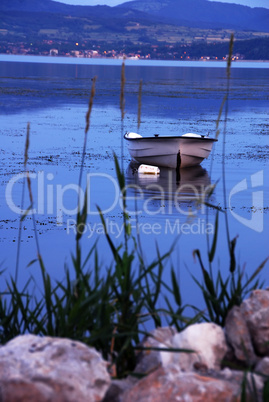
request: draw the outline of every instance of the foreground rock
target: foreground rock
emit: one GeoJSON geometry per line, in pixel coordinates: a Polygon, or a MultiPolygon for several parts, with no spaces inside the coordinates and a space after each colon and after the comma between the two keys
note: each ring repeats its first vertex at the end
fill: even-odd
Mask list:
{"type": "MultiPolygon", "coordinates": [[[[234,360],[246,367],[255,367],[263,357],[269,357],[269,290],[259,290],[253,291],[248,299],[244,300],[242,304],[238,307],[234,307],[228,314],[225,325],[225,329],[228,345],[231,347],[234,360]]],[[[233,360],[230,355],[229,360],[233,360]]]]}
{"type": "Polygon", "coordinates": [[[151,332],[151,336],[147,337],[143,342],[143,347],[150,348],[150,347],[163,349],[160,351],[146,351],[141,353],[138,358],[138,364],[134,372],[146,374],[161,366],[166,367],[172,364],[178,366],[181,371],[191,371],[197,368],[219,370],[223,358],[227,351],[227,346],[224,331],[220,326],[212,323],[202,323],[189,326],[178,334],[174,329],[169,327],[163,328],[158,328],[151,332]],[[179,350],[185,350],[190,351],[185,353],[181,351],[177,352],[172,352],[168,349],[179,350]]]}
{"type": "Polygon", "coordinates": [[[221,365],[222,360],[227,351],[227,345],[223,329],[218,325],[211,323],[202,323],[198,324],[195,324],[188,327],[183,331],[173,336],[172,341],[172,348],[182,350],[189,350],[193,352],[187,353],[182,352],[174,353],[161,352],[163,365],[164,367],[173,364],[180,368],[181,371],[190,371],[201,368],[206,369],[219,370],[221,365]]]}
{"type": "Polygon", "coordinates": [[[192,372],[182,372],[177,366],[170,366],[170,368],[160,368],[148,376],[141,380],[129,390],[124,392],[119,400],[122,402],[171,402],[179,401],[194,402],[214,402],[218,401],[225,402],[239,402],[241,392],[240,383],[232,379],[232,377],[228,379],[223,376],[223,378],[218,378],[213,376],[207,376],[192,372]]]}
{"type": "Polygon", "coordinates": [[[237,402],[241,401],[242,390],[246,401],[264,402],[268,397],[263,398],[264,383],[269,380],[269,290],[256,290],[239,306],[234,307],[228,314],[224,329],[213,323],[202,323],[191,325],[179,333],[173,328],[157,328],[143,341],[141,350],[138,354],[135,375],[122,380],[111,380],[107,371],[107,364],[96,351],[83,344],[66,339],[42,337],[30,335],[17,337],[6,345],[0,348],[0,402],[93,402],[97,401],[108,402],[172,402],[176,401],[199,402],[237,402]],[[138,373],[144,377],[139,379],[138,373]],[[227,368],[232,364],[233,369],[227,368]],[[250,366],[254,372],[249,371],[250,366]]]}
{"type": "Polygon", "coordinates": [[[240,307],[243,315],[246,321],[248,328],[253,344],[254,348],[258,356],[269,356],[269,291],[263,290],[254,290],[248,299],[244,300],[240,307]]]}
{"type": "Polygon", "coordinates": [[[269,290],[255,290],[241,305],[233,308],[228,314],[224,330],[220,327],[212,323],[193,324],[178,334],[173,328],[160,328],[153,331],[143,342],[142,346],[147,348],[152,347],[162,349],[160,351],[154,350],[146,350],[141,352],[138,357],[138,363],[135,372],[147,375],[142,379],[137,381],[131,378],[120,381],[112,381],[112,385],[109,389],[104,402],[163,402],[186,401],[190,402],[241,401],[242,388],[246,393],[246,401],[265,402],[262,395],[265,381],[269,380],[269,290]],[[194,353],[176,352],[170,352],[169,348],[194,350],[194,353]],[[249,369],[251,366],[254,373],[245,374],[244,369],[249,369]],[[232,363],[233,371],[224,365],[232,363]]]}
{"type": "Polygon", "coordinates": [[[66,339],[59,338],[41,337],[30,335],[24,335],[13,339],[4,346],[0,348],[0,389],[1,391],[0,400],[5,402],[78,402],[101,401],[110,384],[110,379],[107,369],[107,364],[102,359],[99,353],[92,349],[81,343],[66,339]]]}
{"type": "Polygon", "coordinates": [[[228,360],[233,360],[233,356],[243,367],[249,364],[252,366],[258,361],[258,357],[256,356],[248,329],[246,321],[239,307],[235,306],[228,314],[226,320],[225,326],[227,341],[231,347],[230,356],[228,360]]]}

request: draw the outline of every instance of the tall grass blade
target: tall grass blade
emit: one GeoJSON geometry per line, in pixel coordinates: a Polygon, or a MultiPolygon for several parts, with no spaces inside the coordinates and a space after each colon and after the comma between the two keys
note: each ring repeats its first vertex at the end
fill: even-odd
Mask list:
{"type": "Polygon", "coordinates": [[[175,269],[171,269],[171,277],[173,289],[173,294],[176,302],[178,306],[181,306],[182,302],[180,291],[177,280],[174,270],[175,269]]]}
{"type": "Polygon", "coordinates": [[[123,215],[124,233],[125,245],[125,249],[127,252],[128,242],[128,237],[130,236],[131,232],[131,225],[128,224],[128,215],[126,212],[126,196],[125,191],[126,193],[125,184],[125,179],[123,171],[121,171],[119,165],[118,160],[116,155],[114,153],[115,170],[116,168],[117,179],[119,184],[122,197],[123,207],[123,215]]]}
{"type": "Polygon", "coordinates": [[[30,124],[28,121],[27,126],[26,142],[25,144],[24,161],[24,168],[26,169],[27,164],[28,160],[28,154],[30,139],[30,124]]]}
{"type": "Polygon", "coordinates": [[[84,228],[86,224],[87,218],[87,212],[88,194],[88,187],[86,187],[86,189],[84,197],[84,202],[83,207],[81,212],[80,212],[78,207],[78,211],[77,215],[76,236],[76,241],[79,241],[83,234],[84,230],[80,230],[80,228],[84,228]]]}
{"type": "MultiPolygon", "coordinates": [[[[125,178],[123,173],[120,169],[118,161],[118,159],[115,153],[112,155],[114,156],[114,160],[116,172],[117,178],[120,188],[122,195],[125,187],[125,178]]],[[[124,197],[123,195],[123,202],[124,208],[125,210],[126,204],[125,195],[124,197]]]]}
{"type": "Polygon", "coordinates": [[[121,85],[120,98],[120,102],[121,118],[122,122],[124,120],[125,112],[125,95],[124,93],[126,80],[125,75],[125,63],[124,60],[122,64],[121,75],[121,85]]]}
{"type": "Polygon", "coordinates": [[[160,351],[167,352],[184,353],[196,353],[196,351],[192,349],[177,348],[165,347],[149,347],[137,346],[133,349],[144,351],[160,351]]]}
{"type": "Polygon", "coordinates": [[[28,215],[32,209],[33,208],[33,204],[31,204],[27,209],[21,216],[20,221],[23,222],[28,215]]]}
{"type": "Polygon", "coordinates": [[[90,126],[90,118],[92,110],[93,105],[93,101],[95,94],[95,87],[97,78],[95,75],[94,78],[92,80],[92,84],[91,93],[88,106],[88,110],[86,114],[86,119],[85,134],[87,134],[89,130],[90,126]]]}
{"type": "Polygon", "coordinates": [[[230,272],[233,274],[236,268],[236,264],[235,249],[237,239],[237,235],[235,238],[231,240],[230,245],[230,272]]]}
{"type": "Polygon", "coordinates": [[[121,81],[120,100],[121,122],[121,169],[123,173],[123,167],[124,149],[123,144],[124,126],[125,106],[125,85],[126,81],[125,74],[125,63],[124,60],[122,64],[121,75],[121,81]]]}
{"type": "Polygon", "coordinates": [[[247,372],[244,372],[243,381],[242,379],[241,388],[240,402],[247,402],[247,372]]]}
{"type": "Polygon", "coordinates": [[[265,402],[269,401],[269,379],[267,379],[264,384],[263,391],[263,402],[265,402]]]}
{"type": "Polygon", "coordinates": [[[121,258],[109,235],[108,232],[106,225],[106,224],[102,211],[98,205],[97,208],[101,219],[101,221],[105,230],[105,234],[110,247],[114,257],[115,261],[118,262],[118,261],[121,262],[121,258]]]}
{"type": "Polygon", "coordinates": [[[257,276],[261,271],[262,270],[269,259],[269,257],[267,257],[258,267],[247,281],[244,286],[243,289],[246,289],[249,285],[257,276]]]}
{"type": "MultiPolygon", "coordinates": [[[[91,93],[88,105],[88,109],[86,115],[86,121],[84,137],[84,142],[83,147],[81,164],[79,178],[79,189],[81,188],[84,163],[86,153],[87,141],[87,136],[90,126],[90,119],[93,105],[93,101],[95,94],[95,88],[97,77],[95,76],[92,81],[92,84],[91,93]]],[[[79,191],[78,206],[79,208],[80,206],[80,193],[79,191]]]]}
{"type": "Polygon", "coordinates": [[[228,79],[230,78],[231,72],[232,57],[233,53],[234,39],[234,34],[232,33],[230,38],[229,47],[229,52],[227,64],[226,74],[228,79]]]}
{"type": "Polygon", "coordinates": [[[138,112],[137,123],[137,127],[138,133],[140,128],[141,122],[141,115],[142,99],[142,84],[143,82],[141,78],[139,85],[138,102],[138,112]]]}
{"type": "Polygon", "coordinates": [[[219,215],[219,211],[217,209],[215,221],[214,234],[212,245],[211,249],[209,253],[209,262],[211,263],[213,261],[215,254],[217,242],[218,230],[219,215]]]}
{"type": "MultiPolygon", "coordinates": [[[[230,39],[229,48],[229,53],[228,57],[226,73],[227,75],[227,87],[226,92],[227,96],[225,112],[224,128],[223,137],[222,161],[222,168],[223,190],[224,203],[225,215],[225,224],[227,241],[231,258],[232,259],[230,238],[228,218],[227,209],[227,203],[226,180],[225,162],[226,152],[226,139],[227,131],[228,109],[228,103],[230,88],[231,67],[233,50],[234,36],[232,32],[230,39]]],[[[233,262],[231,261],[230,265],[232,266],[233,262]]]]}
{"type": "MultiPolygon", "coordinates": [[[[19,268],[20,253],[21,243],[22,223],[22,222],[31,208],[33,206],[31,205],[23,216],[21,217],[19,225],[18,236],[17,252],[16,259],[15,280],[15,283],[17,283],[19,268]]],[[[28,158],[29,143],[30,133],[30,124],[28,121],[27,125],[26,138],[24,153],[24,172],[26,175],[26,170],[28,158]]],[[[24,206],[25,186],[25,178],[24,176],[23,184],[21,200],[21,208],[23,212],[24,206]]]]}
{"type": "Polygon", "coordinates": [[[216,131],[215,138],[218,139],[220,133],[219,126],[220,121],[223,110],[223,108],[226,102],[227,98],[227,94],[226,93],[222,101],[219,111],[218,117],[216,123],[216,131]]]}

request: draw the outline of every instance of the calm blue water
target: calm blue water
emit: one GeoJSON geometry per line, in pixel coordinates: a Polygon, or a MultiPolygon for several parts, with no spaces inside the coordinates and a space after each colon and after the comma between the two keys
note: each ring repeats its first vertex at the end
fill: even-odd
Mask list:
{"type": "MultiPolygon", "coordinates": [[[[18,238],[19,217],[18,210],[21,203],[22,181],[18,175],[23,171],[24,149],[27,122],[30,122],[29,168],[31,175],[38,233],[42,254],[47,270],[56,278],[62,278],[65,262],[71,267],[70,256],[75,248],[74,220],[77,201],[77,187],[84,136],[85,118],[93,76],[97,76],[96,91],[88,140],[83,181],[83,192],[86,187],[86,175],[89,181],[88,225],[84,227],[83,246],[85,254],[97,239],[100,259],[104,266],[109,266],[112,260],[95,205],[102,207],[110,236],[118,246],[122,241],[122,208],[113,160],[113,152],[121,158],[121,138],[124,131],[137,131],[137,99],[139,80],[143,80],[141,135],[170,135],[191,132],[215,136],[216,122],[227,85],[225,63],[126,62],[125,117],[122,128],[119,106],[121,61],[30,57],[0,55],[1,166],[0,223],[1,268],[6,268],[8,273],[14,273],[18,238]]],[[[211,240],[216,210],[197,205],[197,199],[210,184],[218,184],[209,202],[227,209],[231,238],[238,236],[236,251],[237,260],[249,275],[268,255],[268,126],[268,112],[269,74],[268,63],[235,63],[232,69],[226,133],[226,148],[225,157],[227,206],[224,202],[223,193],[222,151],[224,127],[224,114],[220,120],[220,137],[211,156],[199,168],[182,171],[179,185],[175,179],[175,173],[162,168],[160,177],[140,177],[134,173],[127,150],[124,148],[123,166],[126,178],[128,200],[127,205],[134,236],[139,232],[145,260],[149,262],[156,258],[156,243],[163,254],[178,239],[170,260],[166,264],[167,278],[169,282],[171,262],[178,272],[185,301],[192,304],[200,302],[200,294],[190,275],[201,277],[200,267],[192,256],[193,249],[200,248],[206,261],[207,231],[211,240]]],[[[24,281],[29,271],[38,277],[38,266],[26,267],[36,256],[32,216],[28,216],[23,222],[20,270],[20,281],[24,281]]],[[[224,222],[221,216],[216,265],[225,274],[229,268],[224,222]]],[[[24,208],[29,206],[29,198],[25,195],[24,208]]],[[[267,281],[267,270],[263,274],[267,281]]]]}
{"type": "MultiPolygon", "coordinates": [[[[118,66],[122,64],[122,59],[112,59],[106,58],[102,59],[88,58],[79,58],[57,57],[50,57],[27,55],[28,56],[18,55],[14,55],[0,54],[0,61],[17,62],[56,64],[64,64],[87,65],[114,65],[118,66]]],[[[159,66],[164,67],[204,67],[210,65],[210,67],[222,67],[226,68],[226,61],[183,61],[161,60],[136,60],[126,59],[125,62],[127,66],[151,66],[155,67],[159,66]]],[[[267,61],[262,62],[248,61],[239,61],[234,63],[233,68],[269,68],[269,62],[267,61]]]]}

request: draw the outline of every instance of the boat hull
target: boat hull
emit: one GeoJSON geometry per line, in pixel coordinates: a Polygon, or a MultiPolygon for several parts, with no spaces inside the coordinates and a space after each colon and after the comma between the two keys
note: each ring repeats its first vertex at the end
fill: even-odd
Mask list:
{"type": "Polygon", "coordinates": [[[199,165],[204,159],[208,157],[212,149],[215,139],[201,136],[187,136],[165,137],[142,137],[140,136],[132,138],[128,138],[128,133],[125,137],[130,155],[135,161],[146,164],[174,168],[181,167],[181,168],[199,165]]]}

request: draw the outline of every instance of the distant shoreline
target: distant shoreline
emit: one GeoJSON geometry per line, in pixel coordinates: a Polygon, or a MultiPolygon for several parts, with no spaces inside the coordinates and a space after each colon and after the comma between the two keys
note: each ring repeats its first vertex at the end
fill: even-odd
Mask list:
{"type": "MultiPolygon", "coordinates": [[[[37,63],[58,64],[81,65],[112,65],[116,66],[121,65],[124,60],[127,66],[139,66],[172,67],[214,67],[225,68],[227,63],[226,60],[166,60],[154,59],[112,58],[107,57],[99,58],[72,57],[62,56],[27,55],[20,55],[0,53],[0,62],[22,62],[37,63]]],[[[233,60],[233,68],[269,68],[269,60],[233,60]]]]}

